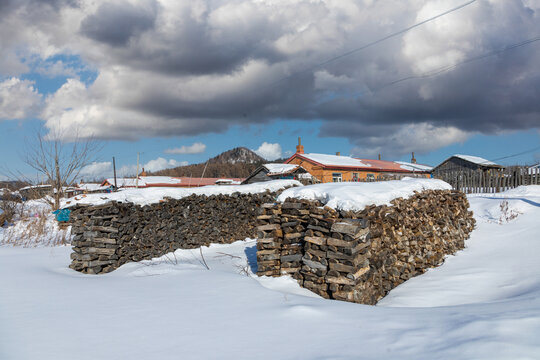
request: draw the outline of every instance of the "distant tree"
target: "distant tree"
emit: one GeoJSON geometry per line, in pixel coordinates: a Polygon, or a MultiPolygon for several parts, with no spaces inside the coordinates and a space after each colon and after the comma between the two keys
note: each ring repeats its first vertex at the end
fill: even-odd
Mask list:
{"type": "Polygon", "coordinates": [[[64,140],[62,134],[58,132],[49,133],[45,135],[42,129],[38,129],[35,133],[32,139],[28,142],[25,153],[23,157],[23,161],[42,175],[52,187],[53,191],[51,204],[54,210],[58,209],[60,205],[60,200],[63,196],[65,186],[72,185],[79,176],[82,169],[96,160],[97,153],[101,148],[101,143],[92,138],[80,138],[77,131],[69,140],[64,140]]]}

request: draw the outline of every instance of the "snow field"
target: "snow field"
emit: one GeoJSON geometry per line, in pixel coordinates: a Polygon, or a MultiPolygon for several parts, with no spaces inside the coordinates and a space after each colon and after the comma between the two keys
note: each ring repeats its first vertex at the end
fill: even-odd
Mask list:
{"type": "Polygon", "coordinates": [[[540,359],[540,237],[540,187],[523,187],[505,193],[468,196],[478,224],[464,250],[448,257],[443,265],[400,285],[375,307],[322,299],[300,287],[291,278],[258,278],[252,275],[255,264],[255,240],[246,240],[227,245],[213,245],[199,249],[177,251],[154,260],[127,264],[109,274],[97,276],[81,274],[68,269],[70,247],[38,248],[0,247],[0,359],[180,359],[442,359],[540,359]],[[517,217],[502,222],[501,204],[508,201],[508,211],[520,212],[517,217]]]}

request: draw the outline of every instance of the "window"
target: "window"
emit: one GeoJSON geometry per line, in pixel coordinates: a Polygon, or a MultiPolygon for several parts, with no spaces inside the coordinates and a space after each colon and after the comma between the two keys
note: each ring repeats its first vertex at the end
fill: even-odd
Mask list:
{"type": "Polygon", "coordinates": [[[352,181],[354,182],[358,182],[359,180],[359,173],[353,173],[352,177],[352,181]]]}
{"type": "Polygon", "coordinates": [[[369,172],[366,176],[366,179],[369,181],[374,181],[375,179],[375,175],[373,174],[369,174],[369,172]]]}
{"type": "Polygon", "coordinates": [[[342,182],[342,173],[332,173],[332,178],[333,182],[342,182]]]}

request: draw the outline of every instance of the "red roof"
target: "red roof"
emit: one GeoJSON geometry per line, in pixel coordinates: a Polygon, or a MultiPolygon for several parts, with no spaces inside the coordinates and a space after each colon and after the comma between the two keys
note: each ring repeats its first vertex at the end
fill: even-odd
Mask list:
{"type": "MultiPolygon", "coordinates": [[[[216,181],[218,180],[222,180],[224,178],[210,178],[190,177],[173,177],[176,179],[180,179],[181,183],[175,186],[180,187],[194,187],[212,185],[216,185],[216,181]]],[[[235,181],[241,182],[245,179],[241,178],[226,178],[235,181]]]]}
{"type": "MultiPolygon", "coordinates": [[[[366,159],[346,157],[335,155],[336,160],[336,164],[323,164],[299,153],[295,153],[284,163],[288,163],[295,158],[299,158],[320,166],[326,169],[341,169],[365,171],[382,172],[411,173],[414,171],[402,167],[402,165],[396,162],[383,160],[366,159]],[[353,166],[341,164],[339,161],[340,157],[358,160],[362,163],[369,166],[353,166]]],[[[429,171],[414,170],[415,173],[429,173],[429,171]]],[[[333,155],[328,155],[328,157],[333,157],[333,155]]]]}

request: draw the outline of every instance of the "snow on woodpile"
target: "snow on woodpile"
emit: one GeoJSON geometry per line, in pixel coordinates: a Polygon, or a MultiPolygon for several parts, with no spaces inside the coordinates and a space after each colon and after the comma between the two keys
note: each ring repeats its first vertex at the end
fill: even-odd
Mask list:
{"type": "Polygon", "coordinates": [[[276,180],[267,182],[242,185],[217,185],[194,188],[164,188],[122,189],[118,192],[107,194],[93,194],[85,196],[79,196],[67,200],[63,205],[68,207],[77,204],[87,204],[100,205],[112,201],[125,202],[129,202],[140,205],[146,205],[156,203],[166,198],[180,199],[192,195],[230,195],[234,193],[249,194],[254,194],[266,192],[275,192],[289,187],[302,186],[301,183],[295,180],[276,180]]]}
{"type": "Polygon", "coordinates": [[[365,183],[351,182],[319,184],[296,188],[286,189],[278,198],[278,202],[283,202],[288,198],[294,198],[310,200],[317,200],[334,209],[358,211],[371,204],[378,205],[390,204],[391,201],[397,198],[408,198],[414,195],[415,191],[420,192],[426,190],[449,190],[453,188],[443,180],[412,178],[405,178],[400,180],[365,183]]]}

